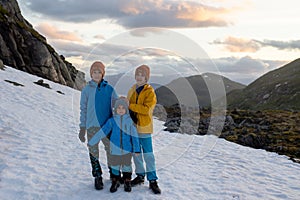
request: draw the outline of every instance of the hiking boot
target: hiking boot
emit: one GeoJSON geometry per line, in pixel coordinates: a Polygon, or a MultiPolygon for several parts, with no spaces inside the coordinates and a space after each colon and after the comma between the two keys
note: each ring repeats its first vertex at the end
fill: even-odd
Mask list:
{"type": "Polygon", "coordinates": [[[149,182],[149,188],[152,189],[153,193],[156,194],[161,194],[161,192],[160,188],[159,188],[156,180],[153,180],[149,182]]]}
{"type": "Polygon", "coordinates": [[[116,192],[118,188],[120,185],[119,180],[116,178],[112,178],[112,184],[110,188],[110,192],[112,193],[116,192]]]}
{"type": "Polygon", "coordinates": [[[131,192],[131,180],[130,179],[126,179],[125,181],[124,179],[124,191],[129,192],[131,192]]]}
{"type": "Polygon", "coordinates": [[[100,176],[96,177],[95,178],[95,182],[94,186],[95,184],[95,189],[98,190],[102,190],[103,188],[103,184],[102,177],[100,176]]]}
{"type": "Polygon", "coordinates": [[[131,181],[131,183],[132,187],[133,187],[137,185],[143,184],[144,182],[144,176],[139,175],[131,181]]]}

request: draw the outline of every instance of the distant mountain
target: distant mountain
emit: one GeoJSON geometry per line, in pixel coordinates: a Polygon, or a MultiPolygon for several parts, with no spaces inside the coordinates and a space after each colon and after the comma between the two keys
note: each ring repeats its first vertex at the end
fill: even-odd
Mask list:
{"type": "MultiPolygon", "coordinates": [[[[113,85],[118,93],[119,94],[123,95],[127,94],[127,93],[129,89],[135,82],[134,75],[132,74],[119,73],[121,74],[111,75],[105,75],[104,79],[110,83],[112,85],[113,85]]],[[[177,78],[179,77],[174,75],[164,76],[156,76],[154,75],[150,77],[150,81],[149,84],[155,89],[156,89],[168,83],[177,78]]]]}
{"type": "Polygon", "coordinates": [[[237,90],[230,92],[227,96],[228,107],[231,108],[247,109],[254,110],[264,110],[268,109],[277,110],[300,110],[300,59],[298,59],[288,64],[287,64],[280,68],[267,73],[253,82],[242,90],[237,90]]]}
{"type": "Polygon", "coordinates": [[[0,60],[2,60],[4,65],[7,65],[15,68],[41,77],[76,89],[81,89],[85,84],[84,73],[79,71],[70,63],[65,60],[64,56],[60,55],[47,43],[46,38],[37,32],[27,20],[22,17],[17,1],[15,0],[0,0],[0,60]]]}
{"type": "Polygon", "coordinates": [[[217,83],[221,80],[223,81],[225,89],[225,94],[233,90],[245,88],[245,85],[232,81],[228,78],[211,73],[203,73],[205,74],[187,77],[183,77],[179,78],[164,86],[157,88],[156,92],[158,103],[164,106],[168,107],[177,103],[182,104],[189,106],[196,106],[198,105],[202,107],[208,107],[211,103],[211,99],[208,87],[207,86],[208,84],[211,88],[215,88],[214,92],[217,93],[216,96],[222,97],[224,93],[222,90],[218,91],[221,88],[216,88],[220,85],[217,83]]]}

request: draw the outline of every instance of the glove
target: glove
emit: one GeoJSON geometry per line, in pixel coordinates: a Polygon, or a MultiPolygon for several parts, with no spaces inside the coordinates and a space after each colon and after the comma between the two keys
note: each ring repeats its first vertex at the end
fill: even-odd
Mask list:
{"type": "Polygon", "coordinates": [[[86,131],[85,127],[80,127],[79,136],[80,141],[84,143],[86,139],[85,138],[86,131]]]}

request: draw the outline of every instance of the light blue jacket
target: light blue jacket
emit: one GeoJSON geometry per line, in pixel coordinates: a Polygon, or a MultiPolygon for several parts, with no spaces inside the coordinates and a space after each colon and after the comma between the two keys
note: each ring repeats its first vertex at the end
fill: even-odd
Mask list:
{"type": "Polygon", "coordinates": [[[112,131],[112,133],[110,137],[110,146],[111,154],[114,155],[122,155],[130,153],[139,153],[141,152],[137,131],[131,118],[128,114],[123,114],[125,115],[116,115],[108,120],[105,124],[94,136],[89,142],[88,145],[92,146],[98,143],[101,139],[105,137],[112,131]]]}
{"type": "Polygon", "coordinates": [[[87,129],[91,127],[101,127],[112,115],[112,107],[113,103],[118,97],[113,87],[104,80],[101,81],[99,85],[94,81],[92,79],[83,89],[81,93],[80,108],[80,127],[84,127],[87,129]]]}

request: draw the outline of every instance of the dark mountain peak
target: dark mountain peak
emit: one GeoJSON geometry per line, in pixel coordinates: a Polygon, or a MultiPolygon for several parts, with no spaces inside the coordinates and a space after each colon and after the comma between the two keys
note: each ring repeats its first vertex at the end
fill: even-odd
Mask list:
{"type": "MultiPolygon", "coordinates": [[[[200,75],[194,75],[187,77],[181,77],[176,79],[172,81],[168,84],[164,86],[157,88],[156,91],[158,103],[167,107],[180,103],[184,102],[185,105],[190,106],[197,106],[206,107],[211,105],[211,99],[208,87],[209,84],[210,88],[219,87],[219,81],[223,81],[224,86],[225,90],[225,94],[233,90],[241,89],[245,87],[245,85],[232,81],[229,79],[217,74],[209,73],[205,73],[200,75]],[[194,101],[192,97],[196,97],[198,101],[194,101]]],[[[218,89],[216,96],[222,97],[224,92],[218,89]]]]}

